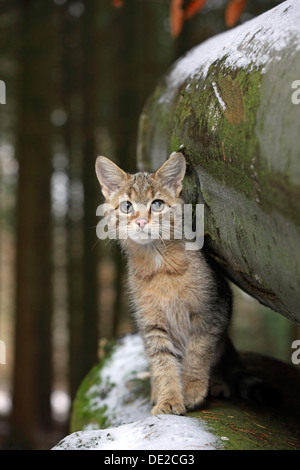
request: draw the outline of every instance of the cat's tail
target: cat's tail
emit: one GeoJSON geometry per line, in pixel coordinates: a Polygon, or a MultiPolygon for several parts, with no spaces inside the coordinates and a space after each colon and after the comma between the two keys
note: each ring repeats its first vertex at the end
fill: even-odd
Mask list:
{"type": "Polygon", "coordinates": [[[283,397],[279,390],[267,383],[259,377],[252,373],[247,371],[238,353],[235,349],[229,338],[227,338],[224,352],[220,361],[220,368],[226,381],[229,385],[232,394],[246,401],[270,407],[279,407],[282,403],[283,397]]]}
{"type": "Polygon", "coordinates": [[[283,399],[282,395],[278,390],[262,380],[262,379],[245,371],[241,370],[236,372],[235,377],[233,377],[233,391],[243,400],[262,405],[270,407],[279,407],[282,403],[283,399]]]}

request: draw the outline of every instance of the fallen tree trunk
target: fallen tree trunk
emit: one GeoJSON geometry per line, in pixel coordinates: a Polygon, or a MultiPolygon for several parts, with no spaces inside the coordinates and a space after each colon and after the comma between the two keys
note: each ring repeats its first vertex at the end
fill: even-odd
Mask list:
{"type": "Polygon", "coordinates": [[[256,375],[269,384],[279,390],[283,397],[283,403],[280,408],[260,407],[236,398],[225,400],[208,397],[205,408],[189,412],[185,418],[172,415],[151,416],[149,364],[144,351],[142,338],[136,334],[126,336],[110,347],[110,352],[105,355],[99,364],[92,369],[80,386],[72,407],[71,434],[55,446],[54,450],[96,449],[100,450],[117,449],[185,450],[189,449],[268,450],[293,450],[299,448],[300,443],[299,422],[299,374],[297,369],[285,363],[259,355],[246,353],[241,356],[247,371],[256,375]],[[193,424],[195,417],[198,421],[195,428],[193,424]],[[177,423],[181,426],[174,430],[177,423]],[[210,432],[208,436],[204,431],[210,432]]]}
{"type": "Polygon", "coordinates": [[[170,153],[183,147],[189,164],[185,187],[187,202],[203,202],[205,206],[205,230],[207,246],[234,282],[261,302],[300,324],[300,209],[300,141],[299,137],[300,113],[300,11],[298,0],[288,0],[266,13],[232,30],[214,37],[193,49],[175,64],[150,97],[141,115],[138,142],[138,161],[140,169],[155,170],[164,162],[170,153]]]}

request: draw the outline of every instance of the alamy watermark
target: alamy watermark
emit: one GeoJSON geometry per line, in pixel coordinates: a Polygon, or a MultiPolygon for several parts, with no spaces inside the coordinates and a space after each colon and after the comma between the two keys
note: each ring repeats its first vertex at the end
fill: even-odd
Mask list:
{"type": "Polygon", "coordinates": [[[292,103],[296,105],[300,104],[300,80],[296,80],[292,82],[291,87],[293,89],[295,89],[296,90],[292,93],[291,98],[292,103]]]}
{"type": "MultiPolygon", "coordinates": [[[[125,240],[129,238],[140,244],[145,244],[155,240],[161,240],[162,244],[166,240],[174,239],[176,240],[181,239],[185,240],[185,248],[188,250],[198,250],[202,248],[204,243],[204,204],[198,204],[194,205],[190,204],[176,204],[169,206],[163,202],[164,207],[161,212],[157,211],[151,213],[149,218],[149,208],[141,204],[134,204],[134,208],[131,213],[123,213],[107,202],[98,206],[96,215],[102,217],[96,228],[96,233],[99,239],[103,240],[107,239],[116,239],[125,240]],[[139,220],[144,220],[143,224],[139,224],[139,220]]],[[[120,200],[119,209],[121,204],[128,201],[120,200]]]]}
{"type": "Polygon", "coordinates": [[[4,81],[0,80],[0,104],[6,104],[6,86],[4,81]]]}
{"type": "Polygon", "coordinates": [[[292,343],[291,348],[296,350],[292,353],[291,357],[291,360],[294,365],[299,365],[300,363],[300,340],[294,340],[292,343]]]}
{"type": "Polygon", "coordinates": [[[6,364],[6,345],[4,341],[0,340],[0,366],[2,363],[2,365],[6,364]]]}

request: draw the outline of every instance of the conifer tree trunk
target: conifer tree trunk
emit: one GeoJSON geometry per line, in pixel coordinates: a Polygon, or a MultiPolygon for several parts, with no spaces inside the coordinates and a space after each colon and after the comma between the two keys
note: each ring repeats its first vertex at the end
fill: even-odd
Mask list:
{"type": "Polygon", "coordinates": [[[22,445],[35,446],[42,430],[49,429],[51,422],[50,398],[52,370],[51,355],[51,322],[52,302],[51,269],[52,265],[51,252],[51,202],[50,198],[51,154],[50,144],[51,136],[51,125],[50,121],[51,103],[52,40],[53,26],[52,22],[53,6],[52,2],[41,2],[34,0],[22,3],[22,47],[20,57],[21,62],[19,126],[17,144],[17,155],[19,163],[18,197],[17,210],[17,269],[15,356],[13,409],[13,432],[21,439],[22,445]]]}
{"type": "Polygon", "coordinates": [[[83,320],[84,316],[83,299],[83,259],[84,253],[83,249],[82,196],[82,162],[83,158],[82,151],[82,110],[77,98],[81,98],[82,85],[82,57],[83,53],[81,41],[82,31],[82,20],[74,21],[68,13],[68,3],[61,8],[62,20],[62,64],[63,78],[62,97],[64,106],[68,115],[68,119],[64,127],[63,134],[65,148],[68,155],[68,177],[70,186],[66,227],[68,243],[67,248],[67,275],[69,340],[68,353],[69,357],[68,364],[68,383],[70,396],[73,401],[79,385],[86,372],[83,365],[83,320]],[[78,47],[74,48],[74,41],[78,47]]]}
{"type": "Polygon", "coordinates": [[[97,45],[102,48],[106,46],[98,42],[99,32],[97,19],[101,16],[101,2],[90,0],[86,5],[83,29],[83,52],[84,56],[83,73],[83,96],[84,102],[83,125],[83,168],[84,207],[83,230],[83,246],[84,250],[83,271],[83,285],[84,289],[83,298],[84,317],[83,324],[83,336],[84,368],[87,372],[97,361],[98,357],[99,323],[97,277],[98,259],[97,250],[93,250],[97,241],[96,230],[96,212],[99,190],[95,176],[95,162],[97,155],[95,140],[96,129],[99,124],[99,93],[103,92],[101,82],[101,63],[96,52],[97,45]]]}

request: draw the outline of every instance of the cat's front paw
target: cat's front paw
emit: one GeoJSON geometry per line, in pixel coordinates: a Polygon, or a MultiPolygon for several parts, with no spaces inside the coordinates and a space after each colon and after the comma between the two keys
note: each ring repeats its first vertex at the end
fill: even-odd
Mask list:
{"type": "Polygon", "coordinates": [[[198,408],[201,408],[205,402],[205,401],[207,394],[207,388],[203,386],[200,382],[196,381],[192,382],[192,383],[185,387],[184,394],[184,403],[187,410],[194,410],[198,408]]]}
{"type": "Polygon", "coordinates": [[[158,402],[152,409],[152,415],[165,414],[185,415],[186,409],[183,403],[181,402],[164,401],[162,402],[158,402]]]}

